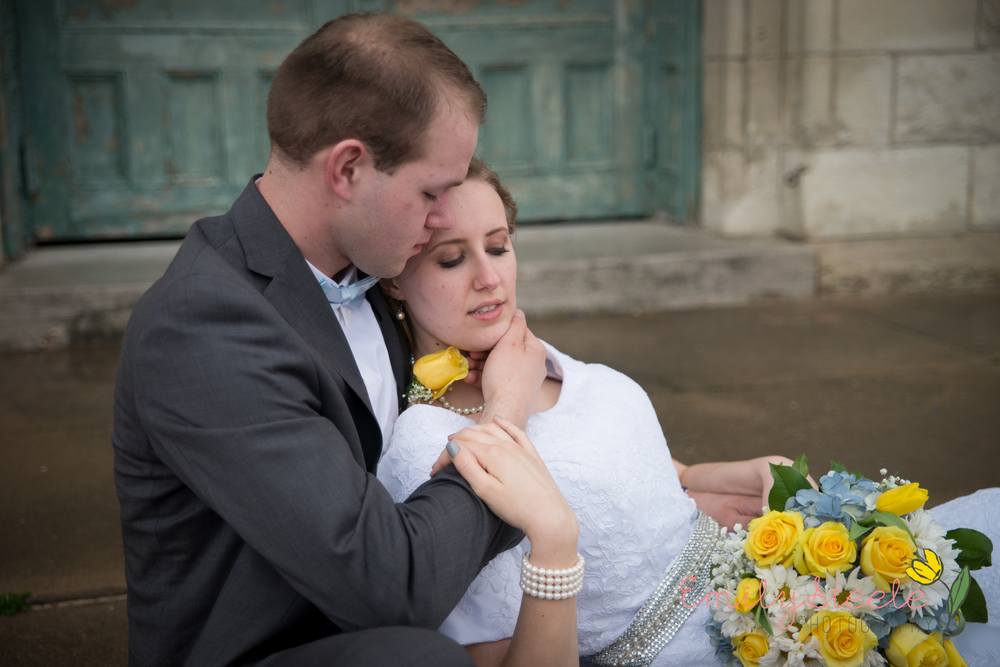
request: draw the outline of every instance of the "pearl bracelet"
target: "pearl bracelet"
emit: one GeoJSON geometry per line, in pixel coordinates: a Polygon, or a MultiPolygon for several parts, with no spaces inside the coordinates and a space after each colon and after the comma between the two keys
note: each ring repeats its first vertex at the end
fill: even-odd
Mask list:
{"type": "Polygon", "coordinates": [[[561,600],[575,596],[582,590],[585,561],[579,553],[577,562],[573,567],[564,569],[554,569],[538,568],[529,562],[530,551],[522,556],[522,566],[520,582],[520,586],[523,592],[534,597],[551,600],[561,600]]]}

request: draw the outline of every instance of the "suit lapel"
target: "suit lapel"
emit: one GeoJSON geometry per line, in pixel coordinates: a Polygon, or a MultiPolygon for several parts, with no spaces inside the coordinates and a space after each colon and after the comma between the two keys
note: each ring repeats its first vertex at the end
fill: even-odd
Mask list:
{"type": "MultiPolygon", "coordinates": [[[[346,338],[319,284],[292,240],[259,192],[253,180],[232,208],[232,218],[246,255],[247,267],[252,271],[272,279],[262,293],[275,308],[325,360],[329,368],[343,378],[367,409],[368,415],[377,427],[367,391],[346,338]]],[[[368,438],[363,438],[366,461],[368,457],[368,438]]],[[[377,446],[381,447],[380,429],[376,428],[377,446]]]]}

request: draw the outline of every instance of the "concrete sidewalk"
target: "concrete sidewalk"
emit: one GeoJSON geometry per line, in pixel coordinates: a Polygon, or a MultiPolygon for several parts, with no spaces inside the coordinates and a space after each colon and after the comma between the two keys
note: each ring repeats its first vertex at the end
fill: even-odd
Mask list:
{"type": "MultiPolygon", "coordinates": [[[[535,333],[575,357],[612,366],[634,377],[651,396],[675,457],[688,463],[777,453],[793,457],[805,451],[816,471],[834,459],[874,476],[882,466],[930,488],[932,505],[982,487],[1000,485],[1000,470],[992,463],[1000,448],[1000,294],[966,296],[762,303],[747,306],[619,316],[533,317],[528,321],[535,333]]],[[[0,354],[0,521],[4,543],[0,551],[0,593],[31,591],[34,609],[11,617],[0,617],[0,665],[125,665],[127,656],[123,561],[110,443],[112,395],[118,349],[115,343],[57,350],[0,354]]]]}

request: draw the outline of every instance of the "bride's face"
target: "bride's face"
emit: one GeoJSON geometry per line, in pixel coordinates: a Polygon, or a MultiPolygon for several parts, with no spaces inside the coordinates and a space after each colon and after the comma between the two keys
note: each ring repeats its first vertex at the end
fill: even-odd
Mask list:
{"type": "Polygon", "coordinates": [[[490,184],[470,179],[451,191],[452,225],[449,229],[435,229],[431,239],[420,253],[409,260],[400,276],[392,280],[396,296],[404,301],[417,355],[422,356],[453,345],[461,350],[474,351],[490,350],[507,330],[516,307],[516,261],[509,236],[505,210],[499,197],[490,184]]]}

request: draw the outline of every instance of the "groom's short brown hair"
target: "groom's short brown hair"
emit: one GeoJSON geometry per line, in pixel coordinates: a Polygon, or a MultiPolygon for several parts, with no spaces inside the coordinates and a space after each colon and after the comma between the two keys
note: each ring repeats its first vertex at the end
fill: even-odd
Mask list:
{"type": "Polygon", "coordinates": [[[398,165],[422,157],[425,133],[444,94],[449,103],[457,98],[472,121],[481,124],[485,119],[486,96],[467,66],[422,24],[402,16],[387,14],[349,14],[328,22],[304,41],[284,60],[273,80],[267,102],[267,122],[272,148],[296,165],[303,166],[320,150],[350,137],[364,142],[379,170],[391,173],[398,165]]]}

